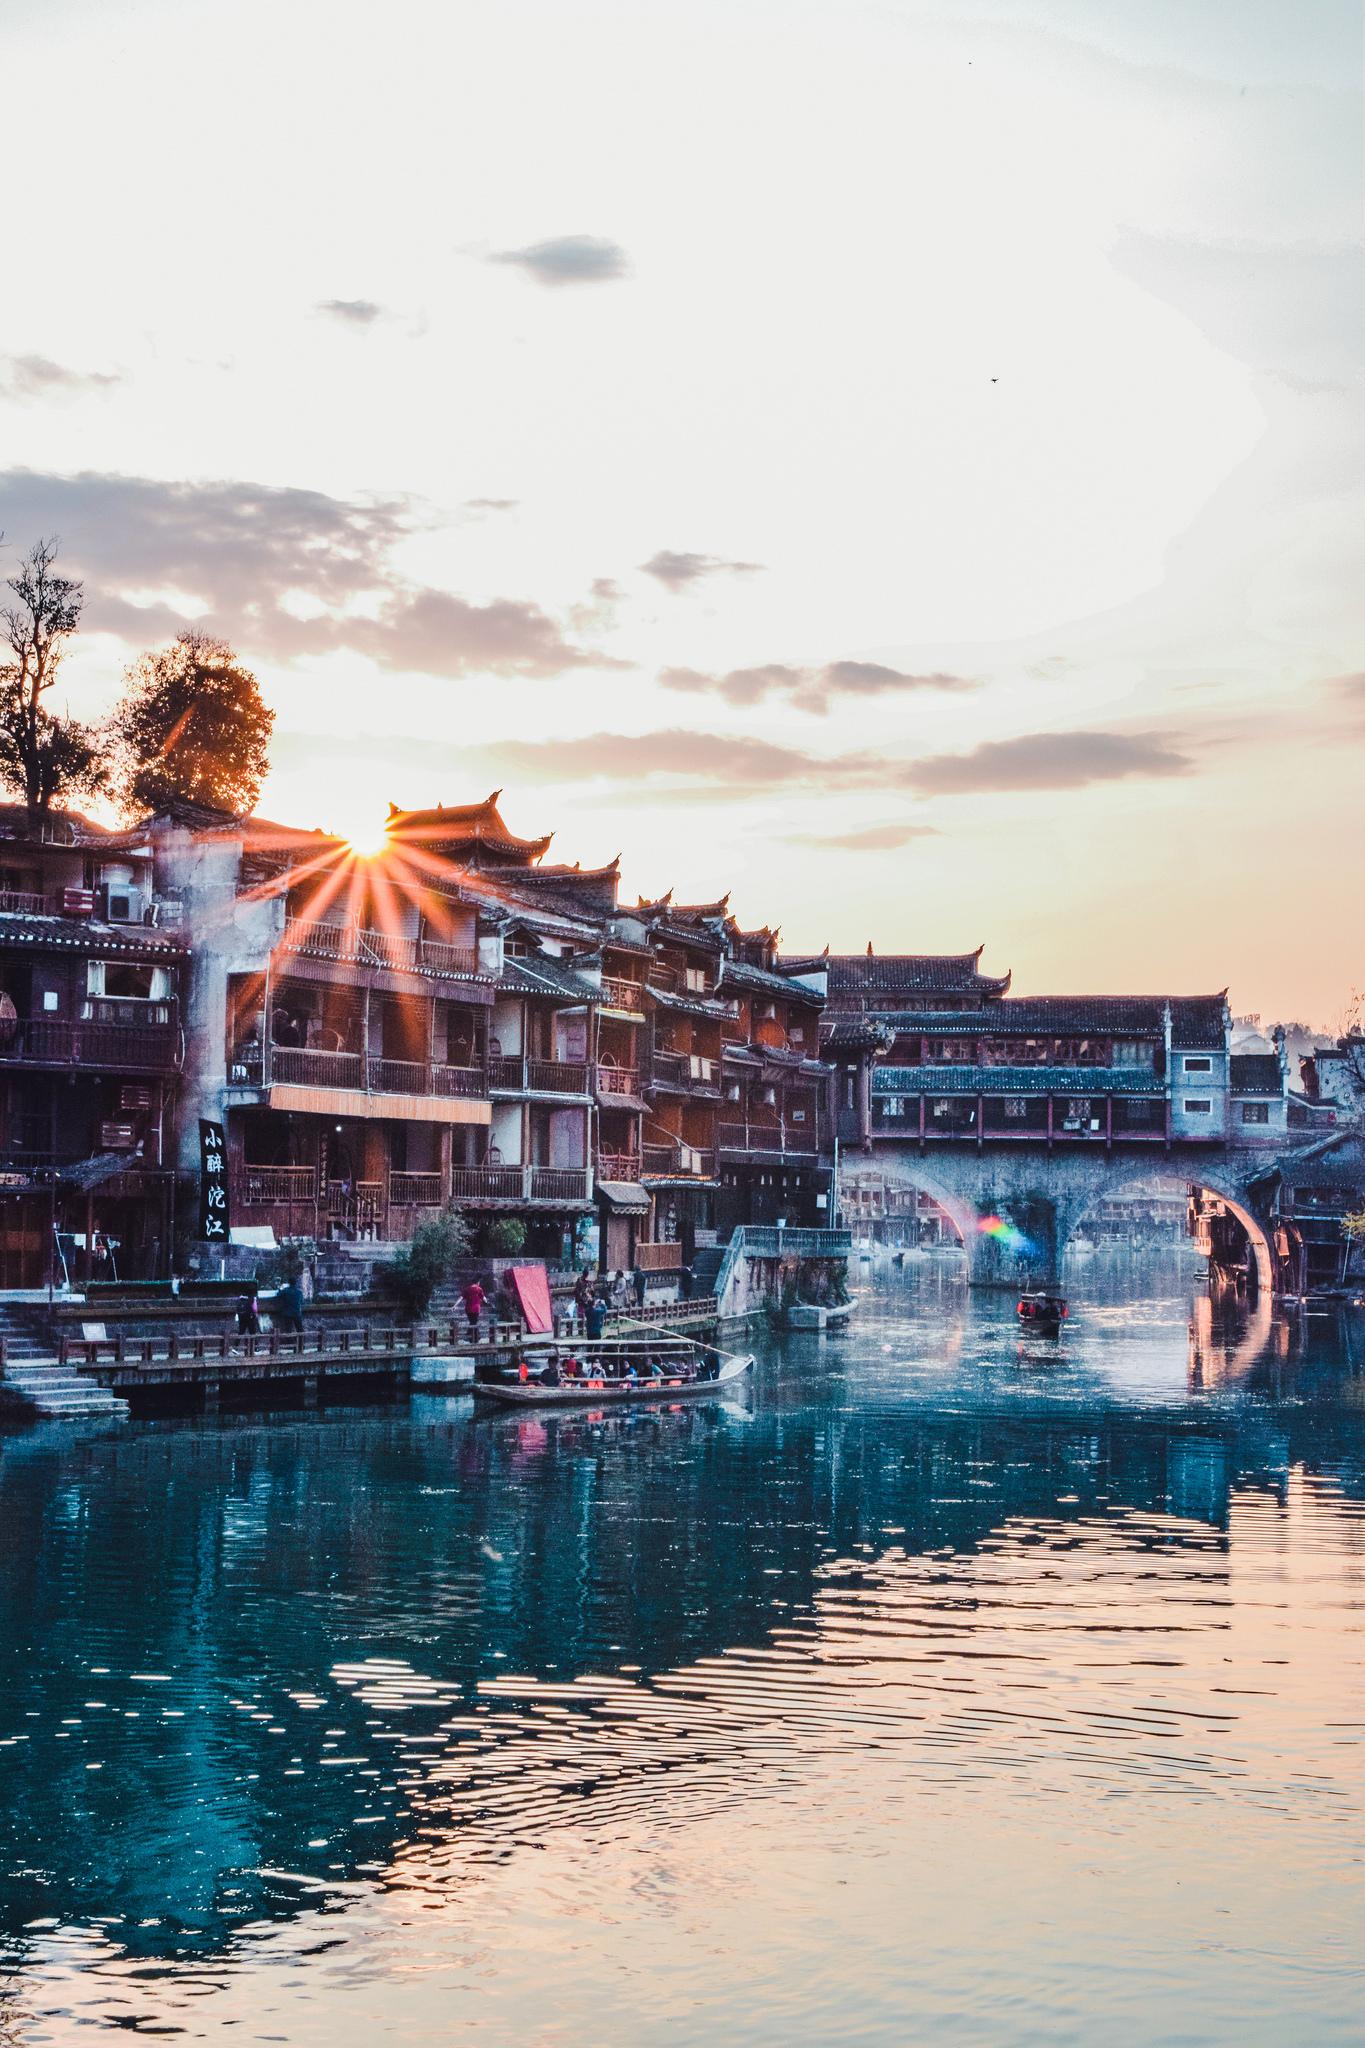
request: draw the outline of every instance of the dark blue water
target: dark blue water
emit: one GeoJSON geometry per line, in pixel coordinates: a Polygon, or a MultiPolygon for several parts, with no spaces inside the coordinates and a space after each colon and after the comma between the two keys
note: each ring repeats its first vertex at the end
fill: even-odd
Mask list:
{"type": "Polygon", "coordinates": [[[869,1297],[850,1335],[769,1343],[741,1398],[607,1419],[484,1417],[441,1395],[374,1410],[134,1424],[81,1436],[49,1425],[0,1437],[0,2043],[78,2042],[133,2030],[190,2042],[742,2043],[1359,2041],[1364,2031],[1365,1662],[1365,1316],[1218,1316],[1170,1266],[1091,1268],[1063,1337],[1020,1339],[1003,1301],[964,1292],[949,1261],[925,1260],[869,1297]]]}

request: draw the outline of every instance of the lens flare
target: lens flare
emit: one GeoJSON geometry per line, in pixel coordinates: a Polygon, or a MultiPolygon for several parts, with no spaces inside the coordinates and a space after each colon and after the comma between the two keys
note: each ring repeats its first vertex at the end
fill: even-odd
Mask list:
{"type": "Polygon", "coordinates": [[[357,858],[368,859],[382,853],[390,842],[386,822],[383,817],[359,815],[353,820],[348,822],[342,833],[349,849],[357,858]]]}
{"type": "Polygon", "coordinates": [[[1034,1248],[1027,1236],[1015,1225],[994,1214],[978,1219],[977,1229],[980,1233],[993,1239],[1006,1249],[1020,1255],[1031,1253],[1034,1248]]]}

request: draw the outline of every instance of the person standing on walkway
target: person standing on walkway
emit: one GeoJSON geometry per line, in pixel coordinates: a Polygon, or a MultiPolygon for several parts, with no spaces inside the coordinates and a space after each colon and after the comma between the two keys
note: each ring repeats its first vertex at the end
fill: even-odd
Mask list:
{"type": "Polygon", "coordinates": [[[274,1310],[276,1323],[283,1330],[294,1333],[302,1333],[304,1328],[304,1298],[297,1280],[289,1279],[276,1292],[274,1310]]]}
{"type": "Polygon", "coordinates": [[[462,1300],[467,1321],[470,1341],[475,1342],[478,1338],[480,1319],[486,1303],[485,1291],[476,1277],[470,1280],[463,1289],[462,1300]]]}
{"type": "Polygon", "coordinates": [[[604,1296],[599,1294],[591,1301],[587,1314],[587,1333],[590,1340],[599,1340],[603,1334],[607,1312],[607,1302],[604,1296]]]}

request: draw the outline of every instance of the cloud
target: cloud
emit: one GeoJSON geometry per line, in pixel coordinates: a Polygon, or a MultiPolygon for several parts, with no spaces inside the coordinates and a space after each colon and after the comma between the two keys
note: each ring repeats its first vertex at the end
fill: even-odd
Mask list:
{"type": "Polygon", "coordinates": [[[17,470],[0,473],[0,528],[11,536],[54,533],[62,538],[64,568],[87,579],[86,625],[142,647],[196,622],[227,637],[249,655],[283,659],[349,648],[388,668],[453,678],[477,673],[544,678],[590,664],[619,665],[569,639],[563,626],[532,600],[500,599],[478,604],[449,592],[409,583],[392,561],[400,542],[432,521],[412,499],[398,497],[346,500],[298,487],[272,487],[237,481],[191,483],[86,473],[68,477],[17,470]]]}
{"type": "Polygon", "coordinates": [[[1024,735],[1010,740],[986,742],[964,754],[931,757],[909,766],[905,785],[925,795],[1074,789],[1092,784],[1136,777],[1166,777],[1189,773],[1192,763],[1174,747],[1169,735],[1133,735],[1110,732],[1075,731],[1024,735]]]}
{"type": "Polygon", "coordinates": [[[662,549],[641,566],[641,571],[655,578],[676,594],[703,578],[720,573],[749,574],[761,572],[762,564],[726,559],[703,554],[662,549]]]}
{"type": "Polygon", "coordinates": [[[826,714],[833,698],[923,691],[961,691],[978,687],[972,679],[943,672],[916,673],[902,671],[877,663],[844,658],[819,668],[799,668],[784,664],[768,664],[716,674],[683,667],[670,667],[660,672],[659,681],[667,688],[695,694],[714,694],[733,706],[748,707],[771,697],[786,697],[794,708],[817,715],[826,714]]]}
{"type": "Polygon", "coordinates": [[[490,261],[517,266],[536,282],[549,288],[608,282],[626,278],[630,273],[629,260],[623,248],[609,239],[587,235],[571,235],[549,239],[521,248],[494,252],[490,261]]]}
{"type": "Polygon", "coordinates": [[[341,323],[356,328],[367,328],[384,317],[384,308],[377,303],[366,299],[330,299],[318,303],[316,311],[341,323]]]}
{"type": "Polygon", "coordinates": [[[20,402],[50,398],[70,398],[84,394],[106,391],[124,381],[123,374],[118,372],[80,372],[37,354],[0,356],[0,398],[20,402]]]}
{"type": "Polygon", "coordinates": [[[651,778],[650,800],[663,793],[663,777],[674,788],[696,783],[737,796],[801,789],[829,792],[876,790],[932,795],[1074,789],[1119,779],[1172,776],[1190,772],[1192,763],[1175,748],[1171,736],[1094,732],[1039,733],[982,745],[967,753],[913,760],[867,751],[825,757],[761,738],[676,728],[632,735],[601,732],[567,739],[508,740],[483,749],[483,759],[500,773],[539,782],[638,781],[651,778]]]}
{"type": "Polygon", "coordinates": [[[852,828],[842,833],[822,834],[786,834],[786,842],[791,845],[854,852],[899,850],[916,839],[937,836],[937,829],[931,826],[901,823],[852,828]]]}

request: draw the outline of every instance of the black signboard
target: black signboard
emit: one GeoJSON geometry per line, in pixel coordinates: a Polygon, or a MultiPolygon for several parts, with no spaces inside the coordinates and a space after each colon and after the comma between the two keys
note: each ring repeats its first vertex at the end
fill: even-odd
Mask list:
{"type": "Polygon", "coordinates": [[[230,1239],[230,1224],[226,1149],[224,1128],[216,1122],[201,1119],[199,1123],[201,1154],[200,1219],[200,1240],[228,1243],[230,1239]]]}

